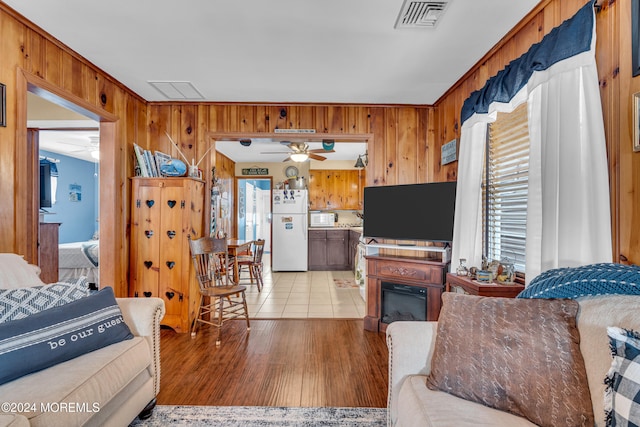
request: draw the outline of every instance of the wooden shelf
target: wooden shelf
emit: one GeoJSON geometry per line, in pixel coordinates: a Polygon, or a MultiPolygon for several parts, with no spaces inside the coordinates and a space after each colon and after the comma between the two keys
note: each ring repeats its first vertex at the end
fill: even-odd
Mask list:
{"type": "Polygon", "coordinates": [[[428,246],[395,244],[375,243],[365,245],[365,254],[368,256],[375,256],[379,255],[381,249],[387,249],[422,252],[435,253],[440,254],[440,262],[446,263],[450,261],[451,253],[451,247],[428,246]]]}

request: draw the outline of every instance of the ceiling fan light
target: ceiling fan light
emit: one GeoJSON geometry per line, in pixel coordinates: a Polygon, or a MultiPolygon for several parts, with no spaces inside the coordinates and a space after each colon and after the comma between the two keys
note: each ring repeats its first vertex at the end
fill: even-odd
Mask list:
{"type": "Polygon", "coordinates": [[[303,162],[307,160],[308,158],[308,154],[304,153],[294,153],[290,155],[290,159],[295,162],[303,162]]]}

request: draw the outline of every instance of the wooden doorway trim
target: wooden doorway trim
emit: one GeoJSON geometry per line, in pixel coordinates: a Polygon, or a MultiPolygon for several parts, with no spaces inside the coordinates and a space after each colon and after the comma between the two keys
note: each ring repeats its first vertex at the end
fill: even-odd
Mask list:
{"type": "Polygon", "coordinates": [[[122,203],[117,196],[118,189],[116,172],[119,168],[112,167],[118,162],[123,162],[120,158],[120,150],[116,142],[116,133],[119,117],[109,112],[96,107],[83,99],[40,78],[18,68],[16,91],[17,102],[16,119],[21,125],[17,126],[15,155],[16,165],[15,206],[15,226],[16,232],[15,253],[24,254],[28,262],[37,264],[38,260],[37,241],[38,237],[39,207],[34,194],[36,186],[33,177],[34,161],[33,156],[37,156],[36,148],[27,144],[27,93],[31,92],[61,106],[100,122],[100,193],[99,197],[100,233],[100,271],[101,283],[120,283],[116,278],[121,267],[116,264],[116,249],[124,246],[116,227],[118,216],[122,214],[122,203]]]}

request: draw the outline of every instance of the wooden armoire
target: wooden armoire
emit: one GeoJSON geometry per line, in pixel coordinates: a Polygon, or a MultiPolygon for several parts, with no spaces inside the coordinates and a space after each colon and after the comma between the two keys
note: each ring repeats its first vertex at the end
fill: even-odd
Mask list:
{"type": "Polygon", "coordinates": [[[204,182],[198,179],[182,177],[160,178],[150,178],[134,177],[132,183],[131,234],[129,296],[134,297],[160,297],[165,301],[166,314],[160,324],[168,326],[178,332],[188,332],[196,312],[199,299],[199,287],[193,271],[188,238],[198,238],[203,236],[205,220],[204,201],[204,182]]]}

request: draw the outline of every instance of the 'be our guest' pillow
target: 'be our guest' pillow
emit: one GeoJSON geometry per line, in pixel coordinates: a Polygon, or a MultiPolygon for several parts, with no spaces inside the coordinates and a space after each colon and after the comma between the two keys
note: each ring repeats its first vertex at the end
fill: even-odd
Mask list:
{"type": "Polygon", "coordinates": [[[112,287],[107,287],[97,292],[59,307],[51,308],[31,315],[25,318],[0,323],[0,384],[6,383],[27,374],[32,373],[121,341],[133,338],[132,333],[124,321],[121,311],[115,299],[112,287]]]}
{"type": "Polygon", "coordinates": [[[438,390],[497,409],[519,415],[540,426],[554,427],[565,426],[594,426],[594,417],[584,362],[579,347],[580,337],[576,325],[576,316],[579,306],[575,300],[557,299],[517,299],[484,297],[444,292],[430,374],[427,379],[427,388],[438,390]]]}

